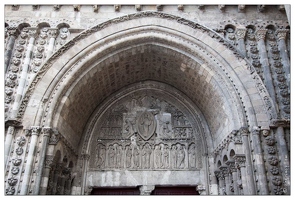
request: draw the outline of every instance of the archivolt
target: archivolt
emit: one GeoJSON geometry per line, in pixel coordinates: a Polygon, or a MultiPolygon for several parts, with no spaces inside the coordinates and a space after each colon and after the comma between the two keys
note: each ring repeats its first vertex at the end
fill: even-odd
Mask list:
{"type": "MultiPolygon", "coordinates": [[[[125,49],[125,51],[132,41],[135,51],[140,45],[149,44],[172,50],[181,54],[185,57],[190,58],[199,65],[200,69],[204,70],[219,83],[224,82],[220,89],[226,92],[231,99],[224,98],[224,101],[231,101],[231,104],[236,106],[235,110],[236,116],[243,115],[239,117],[241,126],[250,125],[257,125],[256,114],[262,114],[266,115],[264,111],[252,105],[252,94],[248,94],[245,83],[255,75],[255,81],[266,91],[261,80],[258,77],[253,67],[244,59],[239,54],[233,46],[225,41],[222,37],[213,31],[194,22],[182,18],[167,14],[155,12],[141,12],[110,20],[86,30],[70,41],[62,47],[49,58],[37,75],[25,95],[19,113],[19,117],[23,116],[27,103],[32,95],[41,102],[41,98],[49,98],[43,116],[43,123],[46,125],[52,125],[51,119],[56,117],[55,112],[60,111],[65,103],[63,100],[63,94],[70,93],[84,76],[80,76],[82,71],[90,71],[91,67],[94,67],[107,60],[117,59],[116,55],[121,51],[125,49]],[[60,102],[61,100],[62,104],[52,104],[52,102],[60,102]],[[39,87],[39,91],[35,89],[39,87]]],[[[255,95],[261,95],[254,84],[255,95]]],[[[261,101],[260,106],[265,104],[262,97],[255,101],[261,101]]],[[[267,91],[262,96],[268,97],[267,91]]]]}

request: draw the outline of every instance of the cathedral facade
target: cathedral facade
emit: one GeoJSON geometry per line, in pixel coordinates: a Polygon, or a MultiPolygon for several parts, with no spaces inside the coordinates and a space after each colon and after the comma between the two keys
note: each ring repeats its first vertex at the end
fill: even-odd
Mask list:
{"type": "Polygon", "coordinates": [[[5,38],[4,42],[5,98],[4,187],[6,195],[80,195],[103,194],[139,194],[143,195],[162,194],[239,195],[290,195],[290,27],[289,22],[290,5],[5,5],[5,38]]]}

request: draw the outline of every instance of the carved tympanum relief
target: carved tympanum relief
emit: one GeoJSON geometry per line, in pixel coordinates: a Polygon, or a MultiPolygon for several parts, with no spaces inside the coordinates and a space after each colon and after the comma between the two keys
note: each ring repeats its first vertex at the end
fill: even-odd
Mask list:
{"type": "Polygon", "coordinates": [[[114,169],[143,170],[162,170],[166,169],[183,170],[196,170],[201,168],[201,156],[200,137],[194,130],[187,116],[180,110],[170,103],[154,96],[145,94],[137,94],[117,104],[105,113],[100,125],[94,131],[94,140],[92,142],[91,157],[89,165],[91,170],[114,169]]]}

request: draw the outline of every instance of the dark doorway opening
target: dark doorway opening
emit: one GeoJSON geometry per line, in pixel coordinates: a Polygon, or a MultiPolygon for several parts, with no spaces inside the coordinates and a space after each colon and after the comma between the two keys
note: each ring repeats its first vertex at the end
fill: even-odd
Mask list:
{"type": "Polygon", "coordinates": [[[156,186],[154,190],[152,191],[151,195],[199,195],[198,191],[196,191],[196,186],[156,186]]]}
{"type": "Polygon", "coordinates": [[[140,192],[139,187],[102,187],[98,188],[93,188],[92,192],[91,190],[91,195],[140,195],[140,192]]]}

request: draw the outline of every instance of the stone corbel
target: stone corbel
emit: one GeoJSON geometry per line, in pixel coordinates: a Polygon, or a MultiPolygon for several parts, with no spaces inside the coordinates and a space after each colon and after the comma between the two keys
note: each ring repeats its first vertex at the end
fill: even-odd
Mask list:
{"type": "Polygon", "coordinates": [[[184,5],[181,4],[177,6],[178,10],[183,11],[184,9],[184,5]]]}
{"type": "Polygon", "coordinates": [[[137,11],[141,11],[142,7],[140,4],[139,4],[135,5],[136,12],[137,11]]]}
{"type": "Polygon", "coordinates": [[[156,188],[155,187],[154,185],[142,185],[140,188],[140,195],[151,195],[152,191],[156,188]]]}
{"type": "Polygon", "coordinates": [[[219,6],[218,4],[218,7],[220,11],[224,11],[225,9],[225,5],[224,4],[220,4],[219,6]]]}
{"type": "Polygon", "coordinates": [[[158,11],[162,11],[163,9],[163,5],[156,5],[157,12],[158,11]]]}
{"type": "Polygon", "coordinates": [[[121,7],[122,6],[117,4],[113,6],[115,7],[114,8],[115,12],[119,12],[121,7]]]}
{"type": "Polygon", "coordinates": [[[73,5],[74,11],[75,11],[79,12],[81,8],[81,5],[75,4],[73,5]]]}
{"type": "Polygon", "coordinates": [[[258,12],[264,12],[265,10],[265,5],[258,5],[257,8],[258,12]]]}
{"type": "Polygon", "coordinates": [[[203,185],[199,185],[196,187],[196,191],[198,191],[200,195],[206,195],[206,187],[203,185]]]}
{"type": "Polygon", "coordinates": [[[98,5],[92,5],[93,9],[94,12],[98,12],[98,5]]]}

